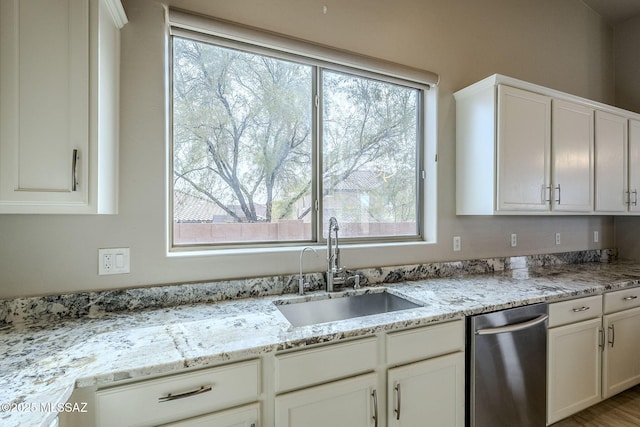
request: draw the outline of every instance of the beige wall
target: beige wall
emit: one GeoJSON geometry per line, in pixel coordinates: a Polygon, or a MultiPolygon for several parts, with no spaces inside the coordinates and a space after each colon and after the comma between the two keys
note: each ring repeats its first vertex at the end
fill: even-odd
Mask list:
{"type": "Polygon", "coordinates": [[[615,78],[615,96],[616,106],[640,113],[640,15],[635,17],[617,25],[614,30],[615,78]]]}
{"type": "MultiPolygon", "coordinates": [[[[174,0],[176,6],[437,72],[441,77],[439,95],[438,244],[399,247],[343,249],[342,260],[349,267],[387,265],[611,247],[615,244],[612,217],[573,217],[463,218],[455,216],[455,107],[452,92],[496,72],[606,103],[613,103],[613,32],[596,14],[579,0],[324,0],[174,0]],[[462,236],[462,252],[454,253],[451,249],[452,235],[462,236]],[[509,248],[509,234],[518,233],[518,248],[509,248]],[[600,230],[601,243],[591,243],[592,230],[600,230]],[[562,245],[556,247],[553,233],[562,232],[562,245]],[[322,13],[322,5],[329,7],[326,15],[322,13]]],[[[52,216],[0,215],[0,297],[114,288],[293,272],[297,271],[299,249],[270,251],[251,257],[238,252],[207,256],[168,258],[166,254],[165,133],[165,33],[162,3],[151,0],[125,0],[124,4],[130,20],[122,32],[120,187],[120,214],[115,216],[52,216]],[[112,276],[97,276],[97,251],[98,247],[131,247],[131,274],[112,276]]],[[[321,258],[307,257],[308,268],[318,271],[324,267],[321,258]]]]}
{"type": "MultiPolygon", "coordinates": [[[[616,106],[640,113],[640,54],[640,15],[617,25],[614,29],[615,79],[615,96],[616,106]]],[[[640,218],[632,217],[617,217],[615,221],[615,240],[621,258],[632,259],[640,261],[640,218]]]]}

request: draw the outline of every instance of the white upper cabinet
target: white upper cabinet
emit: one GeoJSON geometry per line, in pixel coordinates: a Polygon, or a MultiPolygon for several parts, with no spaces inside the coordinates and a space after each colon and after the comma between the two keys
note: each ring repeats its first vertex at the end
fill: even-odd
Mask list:
{"type": "Polygon", "coordinates": [[[596,117],[596,212],[601,213],[624,214],[637,214],[640,210],[638,195],[640,188],[640,120],[629,119],[619,115],[602,112],[597,112],[596,117]]]}
{"type": "Polygon", "coordinates": [[[629,123],[628,148],[628,193],[628,204],[630,212],[638,212],[640,209],[638,198],[638,192],[640,189],[640,120],[630,120],[629,123]]]}
{"type": "Polygon", "coordinates": [[[498,118],[497,151],[498,161],[497,174],[498,211],[518,210],[531,211],[543,211],[548,209],[545,189],[549,187],[550,155],[550,138],[551,98],[511,87],[500,85],[498,89],[498,118]]]}
{"type": "Polygon", "coordinates": [[[119,51],[119,30],[127,21],[119,0],[2,0],[0,7],[0,213],[115,213],[117,209],[117,163],[119,51]]]}
{"type": "MultiPolygon", "coordinates": [[[[633,118],[640,122],[640,115],[522,81],[499,75],[493,75],[455,93],[456,106],[456,210],[458,215],[545,215],[609,213],[623,212],[638,199],[634,189],[640,186],[640,173],[636,172],[634,184],[627,184],[627,120],[633,118]]],[[[637,162],[629,151],[629,170],[637,162]]],[[[640,123],[634,134],[640,134],[640,123]]]]}
{"type": "Polygon", "coordinates": [[[625,117],[597,110],[595,119],[596,149],[596,201],[595,208],[596,212],[611,213],[627,212],[628,193],[627,172],[627,150],[628,122],[625,117]]]}
{"type": "Polygon", "coordinates": [[[552,179],[553,187],[551,192],[553,196],[552,202],[553,210],[573,212],[589,212],[593,211],[594,185],[594,132],[593,128],[594,110],[590,108],[571,102],[559,100],[554,100],[552,104],[552,179]]]}

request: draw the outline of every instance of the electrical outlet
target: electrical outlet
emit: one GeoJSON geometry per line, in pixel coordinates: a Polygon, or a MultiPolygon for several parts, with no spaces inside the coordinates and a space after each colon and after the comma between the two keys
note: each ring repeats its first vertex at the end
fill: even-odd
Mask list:
{"type": "Polygon", "coordinates": [[[453,239],[453,251],[457,251],[456,252],[461,250],[461,237],[459,236],[454,236],[453,239]]]}
{"type": "Polygon", "coordinates": [[[594,231],[593,234],[593,242],[597,243],[598,241],[599,243],[599,231],[594,231]]]}
{"type": "Polygon", "coordinates": [[[130,272],[130,253],[129,248],[107,248],[98,250],[98,275],[125,274],[130,272]]]}
{"type": "Polygon", "coordinates": [[[561,236],[559,232],[555,233],[555,243],[556,245],[560,245],[561,243],[561,236]]]}
{"type": "Polygon", "coordinates": [[[511,236],[511,247],[517,247],[517,235],[516,233],[512,233],[511,236]]]}

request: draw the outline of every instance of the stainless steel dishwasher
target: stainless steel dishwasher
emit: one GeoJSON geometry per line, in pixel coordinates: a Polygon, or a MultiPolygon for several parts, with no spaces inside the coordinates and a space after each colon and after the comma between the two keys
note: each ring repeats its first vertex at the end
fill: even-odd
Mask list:
{"type": "Polygon", "coordinates": [[[546,392],[547,304],[535,304],[527,306],[468,317],[467,326],[467,427],[544,427],[546,423],[546,392]]]}

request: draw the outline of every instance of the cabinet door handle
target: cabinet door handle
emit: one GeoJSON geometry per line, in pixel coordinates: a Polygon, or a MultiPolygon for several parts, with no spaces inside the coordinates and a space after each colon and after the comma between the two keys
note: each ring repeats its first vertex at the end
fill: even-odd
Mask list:
{"type": "Polygon", "coordinates": [[[559,205],[561,204],[561,188],[559,183],[555,188],[556,191],[557,189],[557,200],[554,201],[559,205]]]}
{"type": "Polygon", "coordinates": [[[72,164],[71,177],[72,181],[71,190],[75,192],[76,190],[77,192],[77,185],[78,183],[77,178],[77,174],[78,158],[79,150],[77,149],[73,149],[72,156],[72,164]]]}
{"type": "Polygon", "coordinates": [[[373,399],[374,409],[374,413],[373,417],[374,423],[374,427],[378,427],[378,405],[377,392],[374,388],[371,395],[373,399]]]}
{"type": "Polygon", "coordinates": [[[637,206],[638,204],[638,192],[635,188],[631,193],[634,195],[634,200],[630,203],[634,206],[637,206]]]}
{"type": "Polygon", "coordinates": [[[552,191],[551,186],[544,186],[543,184],[543,201],[546,203],[550,203],[551,201],[551,195],[552,191]]]}
{"type": "Polygon", "coordinates": [[[608,342],[612,348],[614,347],[615,337],[615,333],[614,324],[611,324],[608,328],[611,332],[610,336],[611,336],[610,340],[608,342]]]}
{"type": "Polygon", "coordinates": [[[628,296],[623,298],[623,300],[628,301],[637,299],[639,297],[636,295],[631,295],[633,296],[628,296]]]}
{"type": "Polygon", "coordinates": [[[604,330],[603,328],[599,328],[598,333],[599,331],[599,342],[598,346],[602,349],[600,350],[604,350],[604,344],[605,340],[604,335],[604,330]]]}
{"type": "Polygon", "coordinates": [[[396,395],[396,409],[393,410],[396,414],[396,420],[400,420],[401,410],[401,387],[399,382],[395,387],[396,395]]]}
{"type": "Polygon", "coordinates": [[[588,310],[591,308],[588,306],[583,306],[579,308],[575,308],[571,311],[578,313],[576,312],[583,312],[588,310]]]}
{"type": "Polygon", "coordinates": [[[206,386],[201,386],[199,389],[179,394],[172,395],[170,392],[167,396],[161,397],[157,400],[160,402],[166,402],[185,398],[193,396],[212,391],[212,385],[208,385],[206,386]]]}

